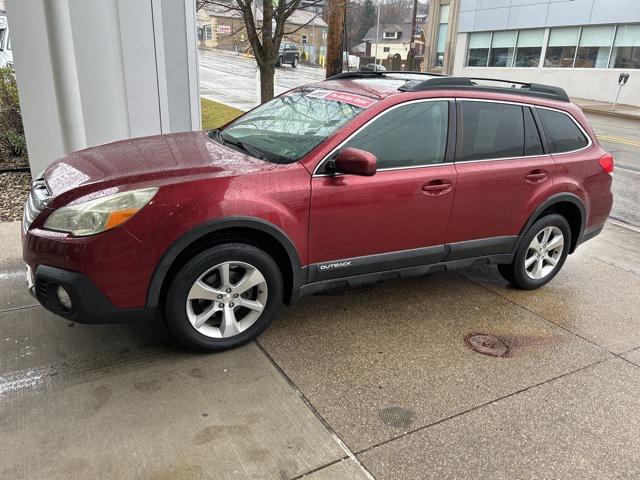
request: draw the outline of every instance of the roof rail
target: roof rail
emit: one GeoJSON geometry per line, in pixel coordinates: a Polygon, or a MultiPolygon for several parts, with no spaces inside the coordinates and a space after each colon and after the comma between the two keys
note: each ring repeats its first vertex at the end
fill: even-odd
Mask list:
{"type": "Polygon", "coordinates": [[[527,83],[515,81],[499,79],[475,77],[456,77],[440,76],[442,77],[431,78],[421,82],[403,86],[398,89],[402,91],[417,91],[451,89],[469,89],[502,93],[509,93],[544,98],[567,102],[571,101],[565,90],[559,87],[534,83],[527,83]],[[509,84],[510,87],[495,86],[478,84],[477,81],[495,82],[509,84]]]}
{"type": "Polygon", "coordinates": [[[328,80],[334,80],[356,78],[372,78],[381,77],[389,75],[422,75],[430,77],[444,77],[445,74],[424,72],[406,71],[368,71],[359,70],[355,71],[342,72],[326,79],[328,80]]]}

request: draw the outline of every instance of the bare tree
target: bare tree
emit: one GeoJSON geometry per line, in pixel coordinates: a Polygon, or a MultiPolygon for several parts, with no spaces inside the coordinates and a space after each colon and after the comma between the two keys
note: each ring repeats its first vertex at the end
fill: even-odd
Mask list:
{"type": "Polygon", "coordinates": [[[274,96],[274,84],[275,66],[281,42],[284,35],[290,35],[315,20],[315,16],[304,25],[299,25],[287,31],[287,21],[299,6],[302,0],[262,0],[261,5],[259,0],[196,0],[196,11],[209,7],[218,12],[236,12],[243,20],[248,40],[260,72],[261,103],[271,100],[274,96]],[[259,8],[262,14],[261,20],[257,12],[259,8]]]}
{"type": "Polygon", "coordinates": [[[381,4],[380,11],[381,22],[387,24],[396,23],[400,24],[411,15],[412,7],[412,0],[386,0],[381,4]]]}

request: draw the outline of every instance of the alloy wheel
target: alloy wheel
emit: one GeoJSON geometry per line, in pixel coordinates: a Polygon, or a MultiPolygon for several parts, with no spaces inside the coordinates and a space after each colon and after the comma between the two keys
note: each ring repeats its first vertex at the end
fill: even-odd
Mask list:
{"type": "Polygon", "coordinates": [[[553,272],[561,258],[564,247],[564,236],[561,230],[555,226],[547,226],[534,236],[527,250],[524,265],[527,276],[532,279],[537,280],[543,279],[553,272]]]}
{"type": "Polygon", "coordinates": [[[239,334],[251,327],[259,318],[267,303],[268,293],[267,283],[263,274],[255,267],[245,262],[229,261],[217,265],[204,272],[192,285],[187,296],[186,307],[187,316],[191,324],[199,333],[212,338],[228,338],[239,334]]]}

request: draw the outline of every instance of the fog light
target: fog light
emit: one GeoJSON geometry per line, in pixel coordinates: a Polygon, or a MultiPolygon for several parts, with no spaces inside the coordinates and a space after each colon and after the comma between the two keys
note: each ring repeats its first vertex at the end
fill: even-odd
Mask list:
{"type": "Polygon", "coordinates": [[[32,268],[28,265],[27,264],[26,268],[27,286],[29,290],[32,290],[34,286],[34,281],[33,272],[32,268]]]}
{"type": "Polygon", "coordinates": [[[56,291],[57,297],[59,301],[65,309],[70,310],[72,306],[72,302],[70,297],[67,291],[62,286],[58,286],[56,291]]]}

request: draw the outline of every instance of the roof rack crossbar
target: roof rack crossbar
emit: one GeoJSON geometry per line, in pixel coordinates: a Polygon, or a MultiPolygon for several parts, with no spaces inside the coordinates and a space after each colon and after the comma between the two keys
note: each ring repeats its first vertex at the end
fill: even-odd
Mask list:
{"type": "Polygon", "coordinates": [[[531,96],[569,102],[571,102],[565,90],[559,87],[535,83],[529,83],[500,79],[473,77],[450,77],[445,76],[441,77],[428,79],[417,84],[404,86],[399,89],[402,91],[418,91],[442,89],[470,89],[513,94],[531,96]],[[482,85],[475,83],[479,81],[497,82],[511,85],[511,88],[494,86],[482,85]]]}
{"type": "Polygon", "coordinates": [[[333,76],[327,80],[366,78],[378,78],[397,75],[422,75],[429,77],[422,81],[409,81],[403,86],[398,89],[405,92],[444,89],[470,89],[500,93],[507,93],[544,98],[567,102],[571,101],[565,90],[559,87],[535,83],[531,83],[502,79],[478,77],[458,77],[441,74],[426,72],[398,71],[357,71],[344,72],[333,76]],[[483,85],[475,82],[495,82],[510,85],[510,87],[502,86],[483,85]]]}
{"type": "Polygon", "coordinates": [[[473,81],[486,81],[502,83],[514,85],[529,86],[530,84],[531,83],[510,80],[504,79],[500,79],[485,77],[466,77],[464,78],[468,78],[473,81]]]}

